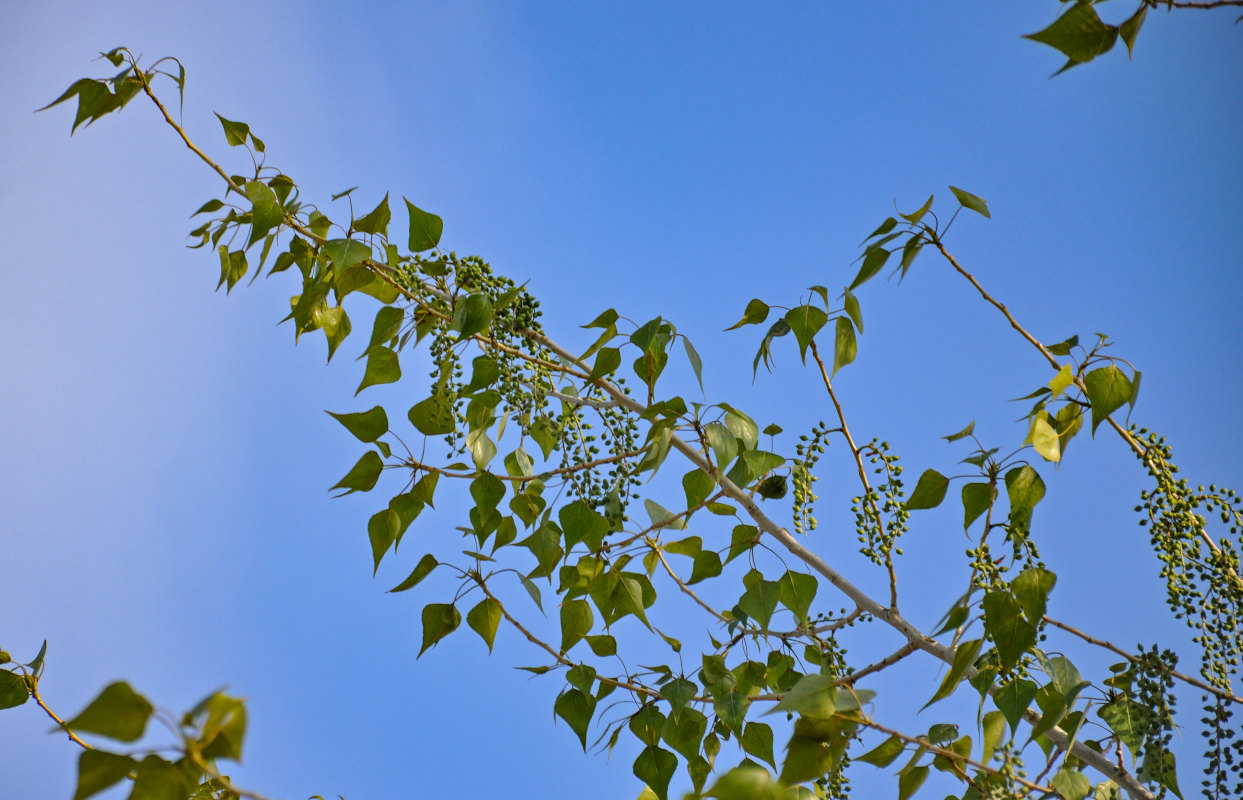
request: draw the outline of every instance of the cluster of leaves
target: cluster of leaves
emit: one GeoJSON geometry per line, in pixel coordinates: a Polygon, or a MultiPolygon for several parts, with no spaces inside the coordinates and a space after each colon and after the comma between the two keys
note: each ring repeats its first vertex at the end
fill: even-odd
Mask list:
{"type": "MultiPolygon", "coordinates": [[[[77,783],[72,800],[84,800],[128,778],[132,783],[128,797],[132,800],[238,800],[243,796],[217,768],[217,761],[240,761],[247,720],[243,701],[218,692],[209,695],[178,719],[157,712],[154,706],[125,682],[116,682],[104,688],[79,714],[67,721],[55,720],[83,749],[79,757],[77,783]],[[116,752],[117,745],[132,745],[145,737],[148,723],[154,717],[163,722],[175,741],[167,746],[139,748],[129,752],[116,752]],[[78,738],[79,734],[91,735],[108,744],[92,745],[78,738]]],[[[37,686],[45,668],[46,641],[34,660],[25,664],[12,664],[8,653],[0,649],[0,664],[13,666],[0,670],[0,708],[16,707],[33,698],[42,705],[37,686]]]]}
{"type": "MultiPolygon", "coordinates": [[[[955,186],[953,215],[942,225],[931,197],[916,211],[887,218],[864,242],[857,274],[836,299],[820,285],[790,308],[753,298],[732,329],[769,322],[752,366],[773,369],[776,342],[791,333],[803,364],[810,352],[838,420],[817,425],[783,456],[777,423],[763,427],[735,405],[664,395],[661,380],[678,343],[702,393],[702,360],[689,340],[663,316],[638,323],[610,308],[582,327],[599,333],[581,354],[566,349],[544,334],[535,298],[479,258],[440,250],[443,220],[406,200],[408,235],[405,252],[391,239],[388,195],[368,213],[351,213],[337,221],[300,197],[295,181],[265,164],[266,148],[245,123],[219,117],[227,144],[247,151],[254,171],[235,176],[201,155],[225,179],[226,193],[198,209],[211,217],[191,234],[220,253],[220,285],[230,290],[250,271],[249,254],[260,248],[255,276],[296,270],[302,284],[288,311],[296,336],[321,330],[331,358],[353,331],[344,298],[365,295],[378,302],[358,391],[399,381],[412,356],[430,365],[429,382],[396,426],[386,407],[331,414],[367,449],[333,489],[349,494],[396,488],[366,525],[376,572],[448,481],[459,480],[472,502],[457,542],[417,536],[422,553],[393,592],[411,591],[437,569],[454,578],[453,596],[423,605],[421,655],[466,623],[492,651],[503,622],[536,646],[545,662],[524,669],[565,679],[552,707],[585,749],[594,723],[599,747],[610,752],[626,731],[642,746],[632,768],[651,796],[664,800],[680,763],[699,797],[845,797],[851,786],[844,769],[856,761],[885,768],[907,755],[898,773],[899,800],[912,796],[935,770],[957,782],[962,800],[1052,793],[1068,800],[1178,788],[1169,743],[1174,663],[1157,652],[1131,657],[1098,686],[1083,678],[1067,656],[1045,652],[1046,610],[1057,576],[1039,559],[1032,517],[1047,489],[1029,454],[1057,463],[1090,412],[1093,432],[1137,396],[1140,373],[1105,353],[1105,336],[1088,350],[1075,337],[1047,348],[1028,336],[1055,368],[1055,377],[1033,393],[1025,440],[1008,456],[981,444],[970,425],[945,439],[975,442],[962,476],[926,469],[907,498],[897,456],[879,439],[857,445],[831,381],[856,358],[864,324],[857,290],[896,257],[900,277],[929,246],[958,268],[943,239],[962,208],[989,217],[985,200],[955,186]],[[897,601],[897,543],[916,511],[938,507],[959,478],[965,531],[977,537],[967,553],[972,577],[936,632],[927,636],[901,617],[897,601]],[[788,513],[796,532],[815,529],[812,486],[820,457],[835,438],[860,478],[855,504],[862,554],[889,577],[889,604],[872,599],[769,516],[788,513]],[[948,720],[915,734],[896,731],[877,721],[877,692],[855,685],[919,649],[949,666],[927,705],[932,706],[968,684],[979,694],[978,741],[948,720]],[[865,627],[899,632],[902,646],[872,664],[848,661],[845,639],[865,627]],[[654,648],[669,661],[632,668],[629,654],[654,648]],[[846,607],[837,613],[819,590],[823,579],[841,591],[846,607]],[[1124,746],[1131,752],[1136,776],[1103,754],[1124,746]],[[711,632],[686,621],[676,598],[703,613],[711,632]],[[1029,777],[1023,758],[1036,748],[1045,766],[1029,777]],[[817,340],[832,331],[832,365],[822,359],[817,340]],[[698,660],[683,656],[686,635],[699,636],[698,660]],[[1103,735],[1083,736],[1094,704],[1103,735]],[[785,724],[759,721],[759,708],[785,714],[785,724]],[[660,472],[672,457],[681,463],[676,483],[660,472]],[[741,763],[729,769],[723,749],[735,742],[741,763]],[[999,556],[988,538],[998,529],[1005,540],[999,556]],[[1092,786],[1087,768],[1113,776],[1092,786]],[[773,746],[788,729],[783,759],[773,746]],[[443,443],[444,459],[427,455],[443,443]]],[[[1228,542],[1199,551],[1193,501],[1235,516],[1234,495],[1214,490],[1197,501],[1172,478],[1159,446],[1140,447],[1159,488],[1145,498],[1175,586],[1190,568],[1207,589],[1197,598],[1217,621],[1202,624],[1218,748],[1228,748],[1221,702],[1230,702],[1237,655],[1237,550],[1228,542]]],[[[215,694],[176,726],[182,759],[146,769],[218,781],[211,759],[238,757],[245,715],[236,701],[215,694]]],[[[156,75],[121,48],[105,55],[126,71],[89,89],[81,80],[55,102],[79,98],[78,123],[113,109],[98,99],[147,92],[156,75]]],[[[105,689],[108,713],[141,720],[136,739],[152,712],[131,689],[105,689]]],[[[144,763],[110,753],[109,772],[92,761],[81,775],[141,776],[144,763]]],[[[132,742],[92,721],[91,706],[67,726],[132,742]]],[[[10,683],[39,671],[28,664],[10,683]]]]}

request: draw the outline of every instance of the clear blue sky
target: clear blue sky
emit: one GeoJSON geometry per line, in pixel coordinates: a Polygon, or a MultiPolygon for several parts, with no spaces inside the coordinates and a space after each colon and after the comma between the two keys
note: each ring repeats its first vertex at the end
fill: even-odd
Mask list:
{"type": "MultiPolygon", "coordinates": [[[[251,732],[238,783],[274,797],[588,796],[629,800],[640,791],[626,754],[586,758],[550,710],[560,682],[512,670],[540,658],[512,632],[502,632],[492,657],[466,628],[417,662],[420,609],[444,584],[410,596],[384,593],[411,565],[389,564],[373,582],[364,524],[377,499],[330,500],[327,492],[361,450],[322,410],[361,410],[354,342],[325,370],[323,341],[274,326],[295,286],[277,279],[217,295],[215,256],[184,249],[189,214],[220,188],[142,102],[69,138],[70,110],[31,114],[79,76],[103,72],[92,54],[122,44],[151,57],[178,55],[189,71],[184,123],[199,142],[241,171],[241,152],[227,152],[212,111],[250,123],[278,164],[315,199],[357,184],[360,207],[399,194],[445,217],[447,247],[481,255],[542,298],[546,326],[573,345],[587,341],[577,326],[611,305],[632,318],[671,317],[703,354],[709,399],[727,400],[793,432],[829,414],[788,347],[773,378],[749,379],[756,332],[721,334],[753,296],[792,306],[808,285],[848,283],[859,241],[888,214],[955,183],[989,199],[993,219],[962,218],[950,237],[959,258],[1046,341],[1103,330],[1145,375],[1135,419],[1168,433],[1189,479],[1241,487],[1239,219],[1243,219],[1243,34],[1228,13],[1151,13],[1130,64],[1121,50],[1050,81],[1059,54],[1018,37],[1051,21],[1058,2],[742,4],[586,3],[7,3],[0,39],[10,66],[0,93],[0,234],[6,249],[0,320],[0,602],[6,610],[0,644],[24,661],[50,639],[44,696],[71,715],[109,681],[123,676],[163,707],[180,711],[221,684],[249,698],[251,732]]],[[[904,283],[873,281],[860,295],[867,326],[858,361],[837,379],[856,432],[891,440],[913,476],[963,457],[936,438],[977,418],[977,431],[1002,447],[1021,442],[1020,407],[1004,403],[1049,379],[1044,364],[942,266],[926,255],[904,283]]],[[[1157,564],[1132,513],[1144,475],[1112,435],[1075,442],[1036,516],[1045,560],[1062,576],[1050,611],[1125,645],[1186,640],[1165,617],[1157,564]]],[[[31,704],[0,716],[0,798],[69,798],[77,755],[31,704]]],[[[907,541],[907,616],[928,625],[959,592],[926,565],[967,546],[953,514],[928,514],[907,541]]],[[[850,566],[854,541],[848,508],[826,509],[810,545],[850,566]]],[[[461,522],[452,508],[418,522],[420,536],[437,537],[461,522]]],[[[1187,763],[1183,788],[1193,792],[1199,769],[1187,763]]],[[[1198,736],[1186,733],[1186,759],[1197,753],[1198,736]]]]}

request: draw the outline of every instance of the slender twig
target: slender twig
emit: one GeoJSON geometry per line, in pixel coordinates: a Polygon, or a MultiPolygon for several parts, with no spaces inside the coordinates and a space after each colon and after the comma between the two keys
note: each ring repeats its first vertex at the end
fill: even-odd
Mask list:
{"type": "MultiPolygon", "coordinates": [[[[517,476],[494,474],[497,479],[514,482],[527,482],[540,478],[561,475],[593,468],[602,465],[632,458],[644,453],[645,449],[638,449],[602,458],[592,461],[540,472],[529,476],[517,476]]],[[[429,465],[412,458],[406,458],[400,466],[437,474],[449,478],[472,479],[479,476],[479,471],[463,472],[451,471],[446,469],[429,465]]]]}
{"type": "MultiPolygon", "coordinates": [[[[948,251],[939,237],[933,233],[928,233],[930,240],[942,255],[960,275],[970,282],[984,300],[998,309],[1017,332],[1043,355],[1055,370],[1060,370],[1061,366],[1052,352],[1041,342],[1024,328],[1003,304],[991,296],[982,286],[971,273],[965,270],[953,255],[948,251]]],[[[1141,460],[1147,468],[1155,472],[1159,471],[1151,459],[1147,450],[1130,432],[1110,416],[1106,421],[1141,460]]],[[[1219,546],[1201,525],[1198,530],[1199,537],[1214,554],[1220,556],[1219,546]]],[[[1243,589],[1243,581],[1233,568],[1227,567],[1226,571],[1239,589],[1243,589]]],[[[1083,391],[1085,396],[1089,396],[1086,385],[1081,377],[1075,375],[1074,384],[1083,391]]]]}
{"type": "MultiPolygon", "coordinates": [[[[857,447],[848,427],[842,407],[832,386],[831,381],[823,360],[819,355],[815,340],[811,339],[810,349],[817,364],[826,390],[835,408],[840,424],[841,431],[845,437],[855,462],[858,475],[864,489],[863,499],[869,504],[882,541],[886,536],[883,518],[873,495],[861,455],[861,449],[857,447]]],[[[890,608],[896,610],[898,606],[896,574],[890,552],[885,553],[885,564],[888,574],[890,590],[890,608]]]]}
{"type": "MultiPolygon", "coordinates": [[[[956,762],[962,762],[989,774],[1002,776],[1001,771],[948,749],[934,744],[923,738],[910,736],[889,728],[864,717],[860,716],[852,719],[868,727],[956,762]]],[[[1051,795],[1055,794],[1053,787],[1037,784],[1015,775],[1004,776],[1008,777],[1021,785],[1034,791],[1041,791],[1051,795]]]]}
{"type": "MultiPolygon", "coordinates": [[[[1043,620],[1047,623],[1070,633],[1089,643],[1106,649],[1133,663],[1138,661],[1137,657],[1107,641],[1096,638],[1065,623],[1044,615],[1043,620]]],[[[1189,684],[1229,702],[1243,704],[1243,699],[1229,692],[1210,685],[1196,678],[1174,670],[1167,670],[1170,675],[1189,684]]]]}
{"type": "Polygon", "coordinates": [[[851,685],[870,674],[878,672],[898,662],[918,649],[913,643],[909,642],[893,653],[881,660],[868,665],[842,678],[839,682],[844,685],[851,685]]]}
{"type": "Polygon", "coordinates": [[[64,720],[60,717],[48,706],[44,702],[32,680],[30,686],[30,694],[40,708],[67,734],[69,739],[88,751],[94,749],[91,745],[83,741],[68,725],[64,720]]]}

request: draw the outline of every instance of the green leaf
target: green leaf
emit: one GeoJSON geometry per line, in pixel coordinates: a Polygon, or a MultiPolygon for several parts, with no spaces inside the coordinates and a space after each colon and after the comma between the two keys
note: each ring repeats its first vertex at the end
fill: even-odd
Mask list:
{"type": "Polygon", "coordinates": [[[962,680],[965,674],[975,663],[982,645],[982,640],[972,640],[958,645],[950,668],[934,696],[923,708],[927,707],[951,695],[962,680]]]}
{"type": "Polygon", "coordinates": [[[138,694],[125,682],[115,682],[106,687],[84,710],[67,723],[68,727],[78,732],[92,733],[124,742],[134,742],[143,735],[147,721],[153,712],[153,707],[145,698],[138,694]]]}
{"type": "Polygon", "coordinates": [[[280,224],[284,218],[284,212],[274,191],[267,185],[259,181],[251,181],[246,183],[245,188],[246,195],[252,204],[252,215],[251,220],[252,230],[248,245],[252,245],[267,234],[270,230],[280,224]]]}
{"type": "Polygon", "coordinates": [[[1123,22],[1119,27],[1119,34],[1128,48],[1128,58],[1132,58],[1133,52],[1134,44],[1140,30],[1145,20],[1148,8],[1147,4],[1142,3],[1132,16],[1123,22]]]}
{"type": "Polygon", "coordinates": [[[862,266],[851,284],[847,287],[847,291],[852,291],[876,275],[884,266],[890,255],[890,251],[877,247],[868,250],[865,254],[862,266]]]}
{"type": "Polygon", "coordinates": [[[185,800],[192,788],[186,774],[177,766],[155,755],[147,755],[138,766],[133,787],[129,795],[129,800],[185,800]]]}
{"type": "Polygon", "coordinates": [[[385,197],[371,212],[353,222],[352,228],[360,233],[387,235],[387,229],[391,218],[391,214],[388,203],[389,197],[387,192],[385,197]]]}
{"type": "Polygon", "coordinates": [[[780,591],[779,584],[774,581],[759,580],[753,583],[739,599],[738,606],[764,630],[768,630],[772,615],[775,610],[780,598],[780,591]]]}
{"type": "MultiPolygon", "coordinates": [[[[661,694],[670,704],[672,717],[676,717],[694,697],[697,691],[695,685],[692,681],[679,677],[668,682],[661,686],[661,694]]],[[[699,751],[697,739],[695,752],[699,751]]],[[[702,738],[702,730],[699,737],[702,738]]]]}
{"type": "Polygon", "coordinates": [[[594,654],[601,657],[606,657],[616,655],[617,650],[615,638],[610,635],[591,635],[584,637],[594,654]]]}
{"type": "Polygon", "coordinates": [[[558,516],[564,534],[567,550],[579,542],[584,542],[590,552],[599,549],[609,528],[608,520],[593,509],[586,501],[577,500],[559,509],[558,516]]]}
{"type": "Polygon", "coordinates": [[[387,305],[380,308],[376,315],[373,325],[372,334],[368,346],[368,351],[374,346],[388,342],[398,335],[405,317],[403,309],[387,305]]]}
{"type": "Polygon", "coordinates": [[[1145,732],[1151,723],[1152,711],[1124,696],[1120,696],[1099,708],[1097,714],[1106,724],[1131,753],[1133,759],[1143,745],[1145,732]]]}
{"type": "Polygon", "coordinates": [[[594,624],[594,616],[590,604],[585,600],[568,600],[562,603],[560,613],[562,635],[560,652],[564,654],[575,644],[591,631],[594,624]]]}
{"type": "Polygon", "coordinates": [[[682,481],[688,510],[697,507],[708,498],[716,487],[715,481],[705,472],[699,469],[694,469],[683,476],[682,481]]]}
{"type": "Polygon", "coordinates": [[[758,495],[764,499],[780,499],[786,496],[788,492],[788,480],[786,475],[782,474],[776,474],[769,476],[759,483],[756,490],[758,495]]]}
{"type": "Polygon", "coordinates": [[[962,499],[964,510],[964,529],[968,529],[973,522],[990,507],[997,494],[996,487],[989,483],[970,483],[964,485],[962,489],[962,499]]]}
{"type": "Polygon", "coordinates": [[[745,752],[772,765],[775,770],[776,766],[773,750],[773,733],[771,727],[763,723],[753,721],[747,723],[739,742],[745,752]]]}
{"type": "Polygon", "coordinates": [[[853,293],[847,289],[844,293],[844,305],[845,311],[861,334],[865,331],[860,307],[857,299],[853,293]]]}
{"type": "Polygon", "coordinates": [[[227,141],[230,146],[235,146],[244,145],[249,132],[249,127],[246,123],[233,121],[227,119],[217,113],[215,114],[222,124],[227,141]]]}
{"type": "Polygon", "coordinates": [[[554,710],[556,715],[564,719],[579,739],[585,753],[586,751],[586,736],[596,704],[595,698],[576,689],[569,689],[561,694],[554,703],[554,710]]]}
{"type": "Polygon", "coordinates": [[[818,737],[796,735],[788,741],[785,760],[780,773],[780,781],[788,786],[795,785],[816,779],[832,770],[835,760],[833,752],[828,744],[818,737]]]}
{"type": "Polygon", "coordinates": [[[978,213],[987,218],[992,217],[984,200],[976,195],[956,187],[950,185],[951,190],[960,204],[965,207],[978,213]]]}
{"type": "Polygon", "coordinates": [[[665,717],[654,704],[648,704],[641,707],[629,720],[628,727],[638,740],[646,745],[655,745],[659,743],[665,722],[665,717]]]}
{"type": "Polygon", "coordinates": [[[833,716],[837,711],[837,690],[832,677],[822,674],[810,674],[802,676],[769,713],[781,711],[793,712],[808,718],[827,719],[833,716]]]}
{"type": "Polygon", "coordinates": [[[487,597],[471,609],[467,615],[467,624],[482,637],[491,653],[498,626],[503,615],[500,602],[493,598],[487,597]]]}
{"type": "Polygon", "coordinates": [[[990,761],[1003,735],[1006,723],[1006,718],[1004,713],[1000,711],[991,711],[983,716],[982,725],[983,741],[980,762],[987,765],[990,761]]]}
{"type": "Polygon", "coordinates": [[[792,611],[799,624],[805,626],[809,625],[808,612],[810,605],[817,593],[818,583],[815,577],[807,573],[788,571],[777,581],[780,602],[792,611]]]}
{"type": "Polygon", "coordinates": [[[389,430],[387,415],[383,407],[377,405],[368,411],[355,413],[339,414],[332,412],[326,412],[344,426],[352,434],[362,442],[373,442],[389,430]]]}
{"type": "Polygon", "coordinates": [[[26,681],[23,676],[7,670],[0,670],[0,709],[14,708],[23,704],[30,698],[30,692],[26,681]]]}
{"type": "Polygon", "coordinates": [[[684,348],[697,380],[702,395],[704,389],[702,375],[702,361],[699,355],[688,338],[684,336],[682,336],[684,348]]]}
{"type": "Polygon", "coordinates": [[[1066,800],[1083,800],[1091,791],[1091,784],[1087,777],[1080,772],[1064,767],[1051,778],[1050,784],[1058,796],[1066,800]]]}
{"type": "Polygon", "coordinates": [[[83,751],[79,756],[77,786],[72,800],[83,800],[113,785],[125,777],[138,766],[138,762],[131,757],[95,749],[83,751]]]}
{"type": "Polygon", "coordinates": [[[902,771],[899,776],[898,787],[898,794],[899,800],[908,800],[920,787],[926,779],[929,773],[929,766],[918,766],[902,771]]]}
{"type": "Polygon", "coordinates": [[[716,459],[715,465],[718,471],[724,471],[736,456],[739,448],[737,438],[723,423],[715,421],[704,426],[705,437],[716,459]]]}
{"type": "Polygon", "coordinates": [[[713,699],[715,713],[736,735],[741,732],[751,701],[742,693],[733,688],[728,691],[715,695],[713,699]]]}
{"type": "Polygon", "coordinates": [[[424,607],[422,614],[423,635],[419,658],[428,648],[433,646],[446,636],[451,633],[460,625],[461,617],[455,606],[451,604],[432,603],[424,607]]]}
{"type": "Polygon", "coordinates": [[[827,322],[827,316],[825,312],[816,306],[808,305],[802,305],[792,309],[785,315],[784,319],[796,337],[799,347],[801,357],[805,360],[806,351],[813,338],[827,322]]]}
{"type": "Polygon", "coordinates": [[[1092,432],[1094,433],[1098,425],[1116,410],[1131,400],[1133,393],[1131,382],[1119,368],[1111,364],[1089,372],[1084,379],[1091,408],[1092,432]]]}
{"type": "MultiPolygon", "coordinates": [[[[689,761],[697,756],[707,727],[707,720],[704,714],[693,708],[684,708],[688,696],[677,709],[666,720],[662,734],[664,741],[689,761]]],[[[682,683],[690,686],[690,696],[695,695],[694,684],[679,678],[682,683]]],[[[667,685],[663,691],[668,698],[667,685]]]]}
{"type": "Polygon", "coordinates": [[[724,421],[725,426],[737,437],[744,450],[752,450],[756,448],[759,434],[757,424],[748,416],[722,403],[720,406],[726,410],[724,421]]]}
{"type": "Polygon", "coordinates": [[[1008,672],[1016,666],[1023,655],[1036,643],[1037,629],[1023,618],[1021,605],[1009,594],[1003,591],[991,591],[986,594],[983,601],[985,634],[995,642],[1002,672],[1008,672]]]}
{"type": "Polygon", "coordinates": [[[918,209],[910,214],[899,214],[905,219],[912,224],[918,223],[922,218],[932,207],[935,195],[930,195],[923,205],[918,209]]]}
{"type": "Polygon", "coordinates": [[[1035,696],[1038,687],[1034,682],[1023,678],[1015,678],[997,690],[993,695],[993,702],[1003,714],[1011,727],[1012,735],[1016,732],[1019,724],[1035,696]]]}
{"type": "Polygon", "coordinates": [[[668,527],[676,529],[682,529],[686,527],[684,518],[678,517],[651,499],[644,499],[644,506],[651,520],[653,529],[668,527]]]}
{"type": "Polygon", "coordinates": [[[971,435],[974,429],[974,419],[965,427],[956,433],[947,436],[941,437],[948,442],[953,442],[971,435]]]}
{"type": "Polygon", "coordinates": [[[377,345],[368,350],[368,356],[364,376],[356,391],[355,396],[370,385],[393,383],[400,379],[401,373],[398,355],[392,350],[386,347],[377,345]]]}
{"type": "Polygon", "coordinates": [[[349,334],[352,328],[349,318],[342,307],[320,304],[312,311],[312,319],[315,325],[323,330],[328,344],[328,360],[330,361],[339,346],[349,334]]]}
{"type": "Polygon", "coordinates": [[[673,753],[653,745],[648,745],[639,755],[633,766],[633,773],[651,789],[659,800],[667,800],[669,783],[677,767],[677,758],[673,753]]]}
{"type": "Polygon", "coordinates": [[[412,424],[419,432],[429,436],[447,434],[454,431],[456,423],[452,405],[447,397],[438,392],[413,406],[408,413],[408,417],[412,424]]]}
{"type": "Polygon", "coordinates": [[[368,525],[368,532],[373,554],[374,563],[373,576],[378,572],[379,563],[397,538],[401,522],[399,515],[393,509],[386,509],[371,516],[368,525]]]}
{"type": "Polygon", "coordinates": [[[621,363],[621,355],[619,349],[611,347],[604,347],[599,350],[588,379],[589,383],[608,376],[615,372],[621,363]]]}
{"type": "Polygon", "coordinates": [[[881,768],[889,766],[904,750],[905,746],[904,741],[895,736],[891,736],[874,748],[861,756],[856,756],[851,760],[865,762],[881,768]]]}
{"type": "Polygon", "coordinates": [[[1045,484],[1037,472],[1029,464],[1009,470],[1006,474],[1005,481],[1010,504],[1009,524],[1024,530],[1030,529],[1032,514],[1035,507],[1045,495],[1045,484]]]}
{"type": "Polygon", "coordinates": [[[907,510],[916,510],[934,508],[942,502],[946,494],[949,483],[947,478],[935,470],[927,469],[920,477],[915,488],[906,504],[907,510]]]}
{"type": "Polygon", "coordinates": [[[389,591],[393,593],[405,591],[414,587],[426,577],[438,564],[437,560],[430,554],[425,554],[418,563],[414,569],[406,579],[389,591]]]}
{"type": "Polygon", "coordinates": [[[1165,787],[1181,800],[1183,798],[1177,782],[1177,773],[1174,753],[1159,747],[1149,749],[1145,754],[1143,761],[1137,773],[1139,780],[1147,782],[1155,782],[1165,787]]]}
{"type": "Polygon", "coordinates": [[[1054,47],[1068,57],[1068,61],[1055,75],[1079,64],[1087,62],[1111,49],[1118,35],[1118,29],[1102,22],[1091,3],[1077,2],[1050,25],[1037,33],[1027,35],[1023,37],[1054,47]]]}
{"type": "Polygon", "coordinates": [[[1026,442],[1031,444],[1034,450],[1046,460],[1052,462],[1059,462],[1061,458],[1061,440],[1059,434],[1049,422],[1048,412],[1042,411],[1033,416],[1026,442]]]}
{"type": "Polygon", "coordinates": [[[368,450],[339,482],[330,488],[329,492],[338,488],[347,490],[342,494],[347,494],[357,491],[370,491],[376,484],[383,468],[383,461],[378,453],[368,450]]]}
{"type": "Polygon", "coordinates": [[[450,328],[459,333],[460,338],[464,339],[486,331],[491,321],[493,313],[491,302],[485,294],[472,294],[457,303],[450,328]]]}
{"type": "Polygon", "coordinates": [[[590,323],[579,327],[588,328],[598,327],[601,328],[607,328],[614,325],[619,316],[616,310],[610,308],[599,315],[590,323]]]}
{"type": "Polygon", "coordinates": [[[850,320],[846,317],[838,317],[835,324],[835,341],[833,366],[831,375],[835,375],[840,368],[854,361],[857,354],[857,343],[854,328],[850,320]]]}
{"type": "Polygon", "coordinates": [[[693,557],[692,576],[686,581],[689,586],[717,576],[722,573],[722,564],[719,554],[712,550],[703,550],[693,557]]]}
{"type": "Polygon", "coordinates": [[[441,217],[422,210],[404,198],[409,214],[409,250],[416,253],[432,249],[438,245],[443,231],[443,221],[441,217]]]}
{"type": "Polygon", "coordinates": [[[1028,620],[1037,625],[1046,613],[1047,599],[1057,580],[1055,573],[1040,567],[1029,567],[1022,572],[1011,582],[1014,595],[1021,605],[1028,620]]]}
{"type": "Polygon", "coordinates": [[[752,299],[748,304],[740,321],[725,330],[733,330],[741,327],[745,325],[762,323],[766,320],[770,309],[768,305],[759,299],[752,299]]]}

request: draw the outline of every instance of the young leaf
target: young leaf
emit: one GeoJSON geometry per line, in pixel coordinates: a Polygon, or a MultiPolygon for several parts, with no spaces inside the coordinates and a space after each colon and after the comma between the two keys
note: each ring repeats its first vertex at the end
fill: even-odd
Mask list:
{"type": "Polygon", "coordinates": [[[83,800],[113,785],[131,773],[139,763],[131,757],[95,749],[82,751],[79,757],[77,785],[72,800],[83,800]]]}
{"type": "Polygon", "coordinates": [[[951,186],[949,187],[961,205],[982,215],[987,218],[991,216],[987,207],[986,201],[976,195],[956,187],[951,186]]]}
{"type": "Polygon", "coordinates": [[[920,477],[915,488],[906,504],[907,510],[914,510],[934,508],[942,502],[946,494],[949,483],[947,478],[935,470],[927,469],[920,477]]]}
{"type": "Polygon", "coordinates": [[[443,219],[437,215],[421,210],[403,197],[408,208],[409,216],[409,251],[417,253],[435,248],[439,243],[443,230],[443,219]]]}
{"type": "Polygon", "coordinates": [[[370,410],[365,412],[338,414],[331,412],[326,412],[344,426],[352,434],[362,442],[373,442],[389,430],[387,415],[383,407],[377,405],[370,410]]]}
{"type": "Polygon", "coordinates": [[[1038,32],[1023,37],[1054,47],[1068,57],[1068,61],[1055,75],[1079,64],[1087,62],[1111,49],[1118,35],[1118,29],[1101,21],[1092,4],[1087,2],[1077,2],[1050,25],[1038,32]]]}
{"type": "Polygon", "coordinates": [[[357,491],[370,491],[376,484],[383,468],[383,462],[379,454],[369,449],[358,461],[342,479],[328,491],[332,491],[339,488],[347,490],[342,494],[347,494],[357,491]]]}
{"type": "Polygon", "coordinates": [[[414,569],[406,579],[389,591],[391,593],[402,592],[412,588],[424,579],[438,564],[437,560],[430,554],[425,554],[418,563],[414,569]]]}
{"type": "Polygon", "coordinates": [[[66,725],[71,729],[78,732],[92,733],[124,742],[134,742],[143,736],[146,724],[154,709],[150,702],[135,692],[126,682],[115,682],[106,687],[88,706],[66,725]]]}
{"type": "Polygon", "coordinates": [[[835,324],[835,341],[833,366],[831,375],[835,375],[840,368],[854,361],[857,354],[857,343],[854,328],[849,318],[845,317],[838,317],[835,324]]]}
{"type": "Polygon", "coordinates": [[[576,689],[569,689],[558,697],[554,705],[554,710],[557,715],[566,721],[579,739],[586,753],[586,735],[596,704],[595,698],[576,689]]]}
{"type": "Polygon", "coordinates": [[[857,299],[853,293],[847,289],[844,293],[844,305],[845,311],[861,334],[865,331],[860,307],[857,299]]]}
{"type": "Polygon", "coordinates": [[[487,597],[470,610],[467,615],[468,625],[479,634],[488,647],[490,653],[493,648],[493,643],[502,615],[501,604],[495,598],[487,597]]]}
{"type": "Polygon", "coordinates": [[[1111,364],[1091,371],[1085,376],[1084,380],[1091,408],[1091,427],[1093,434],[1100,423],[1121,406],[1130,402],[1134,392],[1130,380],[1119,368],[1111,364]]]}
{"type": "Polygon", "coordinates": [[[766,320],[769,312],[769,305],[758,299],[752,299],[748,304],[741,320],[725,330],[727,331],[736,329],[745,325],[761,323],[766,320]]]}
{"type": "Polygon", "coordinates": [[[677,767],[677,759],[674,754],[655,745],[648,745],[639,755],[633,766],[633,773],[650,788],[658,800],[667,800],[669,783],[677,767]]]}
{"type": "Polygon", "coordinates": [[[392,383],[398,381],[401,376],[400,364],[397,353],[387,347],[377,345],[369,349],[367,362],[363,379],[355,392],[355,396],[367,387],[372,385],[392,383]]]}
{"type": "Polygon", "coordinates": [[[379,563],[397,538],[401,523],[400,516],[390,508],[374,514],[370,519],[368,525],[368,533],[374,559],[373,578],[378,570],[379,563]]]}
{"type": "Polygon", "coordinates": [[[461,617],[455,606],[451,604],[432,603],[424,607],[422,614],[423,635],[419,658],[427,650],[453,631],[460,625],[461,617]]]}
{"type": "Polygon", "coordinates": [[[1006,473],[1005,479],[1010,505],[1009,521],[1011,525],[1024,529],[1029,529],[1033,510],[1045,495],[1045,484],[1033,467],[1026,465],[1012,469],[1006,473]]]}
{"type": "Polygon", "coordinates": [[[376,208],[361,218],[354,221],[352,225],[353,229],[362,233],[372,234],[387,235],[387,229],[391,218],[391,214],[388,203],[389,196],[388,192],[376,208]]]}
{"type": "Polygon", "coordinates": [[[215,114],[220,121],[224,130],[228,144],[232,146],[244,145],[249,132],[249,127],[246,123],[233,121],[227,119],[217,113],[215,114]]]}

